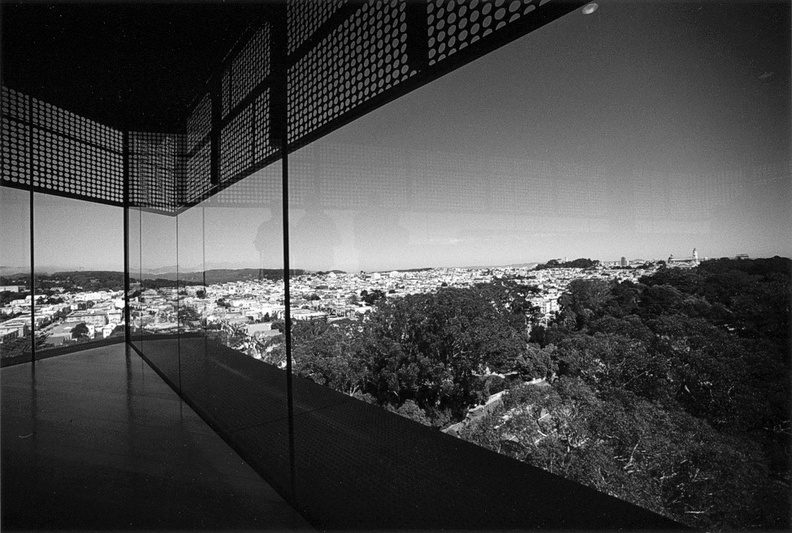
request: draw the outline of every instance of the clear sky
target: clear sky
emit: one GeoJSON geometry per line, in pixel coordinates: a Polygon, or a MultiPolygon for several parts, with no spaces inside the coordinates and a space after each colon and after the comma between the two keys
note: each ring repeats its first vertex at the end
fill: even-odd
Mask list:
{"type": "MultiPolygon", "coordinates": [[[[696,246],[701,257],[792,255],[792,202],[790,168],[790,4],[782,2],[602,2],[593,15],[571,14],[356,121],[291,156],[292,217],[290,230],[293,268],[364,270],[435,266],[461,266],[534,262],[558,257],[607,259],[688,256],[696,246]]],[[[176,220],[144,214],[144,270],[180,264],[184,270],[205,267],[280,266],[279,212],[267,201],[252,207],[217,207],[218,201],[180,216],[176,257],[176,220]]],[[[71,235],[79,228],[91,229],[77,247],[73,240],[50,238],[51,245],[37,252],[41,265],[60,261],[89,268],[112,265],[106,242],[120,239],[120,214],[100,208],[59,209],[53,233],[71,235]]],[[[278,164],[224,193],[220,200],[264,190],[277,197],[278,164]]],[[[3,231],[2,256],[23,256],[17,236],[3,231]]]]}

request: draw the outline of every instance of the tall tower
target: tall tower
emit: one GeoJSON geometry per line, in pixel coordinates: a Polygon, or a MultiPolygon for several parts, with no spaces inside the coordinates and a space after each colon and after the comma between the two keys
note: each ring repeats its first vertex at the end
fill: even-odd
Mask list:
{"type": "Polygon", "coordinates": [[[693,262],[697,264],[699,261],[697,250],[695,247],[692,254],[693,262]]]}

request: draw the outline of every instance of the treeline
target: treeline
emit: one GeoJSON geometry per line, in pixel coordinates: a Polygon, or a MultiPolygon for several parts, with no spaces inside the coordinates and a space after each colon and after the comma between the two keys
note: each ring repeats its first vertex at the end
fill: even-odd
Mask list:
{"type": "MultiPolygon", "coordinates": [[[[789,259],[774,258],[769,260],[706,262],[696,269],[663,269],[637,283],[576,279],[560,299],[561,312],[546,328],[539,326],[529,300],[537,290],[514,281],[500,281],[467,289],[446,288],[433,293],[377,302],[378,309],[361,323],[296,323],[293,332],[294,369],[305,377],[438,428],[463,420],[469,408],[506,387],[503,403],[489,415],[465,425],[461,437],[695,526],[710,529],[786,529],[790,526],[788,498],[789,488],[790,268],[789,259]],[[523,383],[545,377],[538,385],[523,383]]],[[[273,363],[283,357],[282,350],[272,350],[273,363]]]]}
{"type": "MultiPolygon", "coordinates": [[[[79,288],[86,291],[97,291],[101,290],[114,291],[124,290],[124,273],[116,271],[64,271],[50,274],[40,273],[35,274],[36,293],[46,293],[56,286],[68,290],[79,288]]],[[[29,273],[5,277],[0,277],[0,285],[24,285],[29,292],[30,277],[29,273]]]]}
{"type": "Polygon", "coordinates": [[[561,314],[547,329],[537,327],[530,338],[552,359],[556,373],[550,387],[521,387],[509,393],[501,411],[467,430],[465,438],[690,524],[709,529],[789,529],[789,489],[790,267],[789,259],[775,258],[750,262],[727,260],[708,262],[693,270],[665,268],[637,283],[574,280],[560,300],[561,314]]]}
{"type": "MultiPolygon", "coordinates": [[[[341,321],[330,324],[319,321],[293,323],[292,348],[295,371],[319,383],[393,410],[417,408],[425,422],[440,428],[464,417],[469,407],[485,399],[489,392],[477,374],[493,371],[518,371],[526,376],[549,375],[549,360],[543,362],[528,350],[528,321],[534,309],[529,300],[538,290],[509,280],[467,289],[445,288],[430,294],[417,294],[395,299],[376,299],[377,308],[364,322],[341,321]]],[[[271,351],[269,362],[278,364],[283,362],[283,350],[280,346],[271,351]]]]}
{"type": "MultiPolygon", "coordinates": [[[[177,279],[180,286],[190,286],[204,284],[214,284],[261,279],[266,279],[275,281],[283,279],[283,269],[215,269],[204,272],[176,272],[160,274],[150,277],[146,275],[140,276],[132,272],[130,282],[141,283],[144,288],[160,288],[175,287],[177,279]]],[[[124,273],[117,271],[66,271],[50,274],[36,274],[36,291],[46,291],[55,285],[69,290],[77,288],[87,291],[118,291],[124,289],[124,273]]],[[[29,273],[0,277],[0,286],[9,285],[29,286],[30,280],[29,273]]],[[[291,277],[306,274],[305,270],[293,269],[289,271],[291,277]]]]}
{"type": "Polygon", "coordinates": [[[590,268],[599,265],[599,261],[586,258],[579,258],[574,260],[562,262],[554,259],[542,264],[538,264],[535,268],[535,270],[539,270],[557,268],[583,268],[581,269],[590,268]]]}
{"type": "MultiPolygon", "coordinates": [[[[283,279],[283,269],[259,269],[248,268],[244,269],[212,269],[207,271],[170,273],[158,274],[156,279],[166,280],[170,280],[172,287],[177,279],[180,285],[193,285],[206,283],[207,285],[233,282],[238,281],[250,281],[260,279],[265,279],[275,281],[283,279]]],[[[305,274],[305,270],[297,269],[293,269],[289,271],[290,276],[297,276],[305,274]]],[[[150,282],[150,279],[145,279],[144,283],[150,282]]]]}

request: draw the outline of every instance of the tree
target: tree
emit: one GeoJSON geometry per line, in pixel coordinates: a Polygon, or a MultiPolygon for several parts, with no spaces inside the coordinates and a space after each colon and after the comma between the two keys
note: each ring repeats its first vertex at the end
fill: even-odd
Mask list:
{"type": "Polygon", "coordinates": [[[196,321],[200,321],[201,317],[200,313],[195,309],[191,307],[187,306],[180,306],[178,310],[178,317],[180,322],[184,323],[196,321]]]}
{"type": "MultiPolygon", "coordinates": [[[[561,299],[562,313],[534,336],[557,369],[555,379],[539,387],[518,387],[508,390],[502,411],[469,426],[462,436],[482,445],[672,517],[693,526],[708,529],[787,528],[790,522],[787,487],[778,480],[789,480],[788,451],[792,445],[789,428],[790,325],[792,262],[776,258],[756,264],[724,260],[702,263],[702,267],[688,270],[665,268],[635,284],[573,281],[561,299]]],[[[535,362],[537,348],[528,347],[535,362]]]]}
{"type": "Polygon", "coordinates": [[[292,329],[293,344],[292,349],[295,372],[316,382],[347,394],[352,394],[364,388],[368,372],[365,362],[355,349],[354,329],[350,326],[332,324],[322,321],[302,321],[295,324],[292,329]]]}
{"type": "Polygon", "coordinates": [[[477,289],[445,288],[435,293],[410,295],[398,300],[383,302],[365,323],[361,335],[360,349],[366,354],[370,370],[371,382],[367,389],[380,403],[398,406],[410,399],[428,413],[449,411],[456,416],[463,416],[469,406],[477,400],[481,383],[475,375],[487,367],[495,371],[512,371],[518,364],[518,356],[526,356],[527,336],[524,326],[514,319],[512,313],[477,289]]]}
{"type": "Polygon", "coordinates": [[[603,308],[611,298],[610,283],[604,280],[592,279],[575,279],[569,283],[566,292],[558,299],[563,314],[575,320],[577,329],[582,329],[592,318],[600,315],[603,308]]]}
{"type": "Polygon", "coordinates": [[[410,419],[423,425],[430,426],[431,423],[426,414],[413,400],[408,400],[394,412],[406,418],[410,419]]]}
{"type": "Polygon", "coordinates": [[[79,339],[86,338],[90,335],[90,331],[86,324],[81,322],[72,328],[71,333],[71,337],[74,339],[79,339]]]}
{"type": "Polygon", "coordinates": [[[372,306],[382,301],[386,301],[386,295],[383,291],[378,289],[375,289],[370,292],[366,291],[365,290],[361,292],[361,298],[367,305],[372,306]]]}

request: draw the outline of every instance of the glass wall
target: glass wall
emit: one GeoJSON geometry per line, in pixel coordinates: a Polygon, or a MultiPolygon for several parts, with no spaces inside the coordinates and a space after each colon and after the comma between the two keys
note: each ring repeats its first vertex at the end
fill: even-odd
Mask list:
{"type": "Polygon", "coordinates": [[[288,402],[285,347],[283,333],[284,311],[282,179],[281,164],[273,164],[174,216],[139,208],[129,208],[129,255],[131,286],[132,344],[242,455],[266,466],[268,482],[286,494],[291,493],[288,402]]]}
{"type": "Polygon", "coordinates": [[[0,299],[0,352],[3,364],[20,361],[28,361],[32,358],[31,347],[32,332],[31,323],[31,300],[30,236],[30,191],[1,187],[0,192],[0,224],[4,229],[0,234],[0,250],[2,254],[2,263],[0,299]]]}
{"type": "Polygon", "coordinates": [[[71,348],[124,338],[123,212],[121,208],[38,193],[34,193],[31,206],[31,192],[3,187],[3,227],[10,230],[3,232],[3,323],[4,333],[3,349],[8,358],[23,349],[30,356],[31,338],[36,338],[36,356],[45,356],[71,348]],[[30,253],[31,235],[35,262],[35,294],[31,297],[31,276],[30,253]]]}
{"type": "Polygon", "coordinates": [[[287,376],[283,371],[286,359],[283,334],[284,300],[281,164],[276,163],[231,186],[179,215],[180,241],[180,282],[185,293],[183,313],[200,320],[201,330],[185,329],[180,338],[183,393],[193,400],[243,457],[250,458],[263,467],[268,481],[285,494],[291,494],[287,376]]]}
{"type": "Polygon", "coordinates": [[[140,213],[141,267],[141,292],[140,297],[141,331],[140,349],[145,353],[151,352],[152,361],[172,382],[177,384],[179,379],[178,357],[176,335],[178,327],[178,292],[177,219],[172,216],[142,209],[140,213]],[[173,337],[167,344],[171,349],[151,351],[146,349],[147,343],[158,336],[173,337]]]}
{"type": "MultiPolygon", "coordinates": [[[[288,191],[281,190],[282,163],[270,165],[167,221],[158,215],[142,215],[142,272],[176,264],[176,282],[141,304],[150,321],[140,327],[179,332],[178,341],[148,337],[140,346],[163,370],[232,443],[278,486],[330,526],[365,489],[365,479],[388,480],[390,494],[414,493],[417,515],[432,516],[433,488],[417,485],[432,435],[449,434],[694,525],[715,525],[717,517],[695,518],[694,498],[727,508],[703,492],[681,504],[664,496],[669,476],[699,452],[691,448],[651,448],[661,467],[630,452],[641,449],[642,435],[682,434],[694,425],[705,449],[733,455],[759,444],[744,432],[737,445],[681,393],[677,359],[659,348],[673,321],[699,320],[699,315],[654,316],[640,306],[656,273],[685,272],[712,257],[788,254],[784,231],[789,222],[789,149],[780,143],[755,143],[767,127],[788,141],[790,129],[779,122],[777,112],[789,109],[782,82],[746,72],[746,58],[722,61],[719,46],[690,47],[704,18],[719,43],[731,32],[714,6],[701,12],[643,3],[566,17],[366,115],[288,155],[288,191]],[[635,383],[660,370],[643,366],[650,360],[670,365],[651,387],[637,390],[635,383]],[[602,365],[627,365],[641,367],[633,373],[600,375],[602,365]],[[609,482],[635,466],[645,481],[609,482]],[[283,280],[283,245],[286,234],[290,275],[283,280]],[[587,469],[599,459],[604,461],[604,478],[587,469]],[[671,44],[657,28],[673,28],[678,38],[671,44]],[[288,226],[283,228],[282,195],[288,203],[288,226]],[[742,109],[751,120],[736,120],[733,109],[742,109]],[[344,491],[335,490],[340,478],[350,482],[344,491]],[[626,490],[634,482],[649,492],[626,490]],[[366,472],[350,481],[347,472],[366,472]],[[615,427],[631,429],[615,437],[615,427]]],[[[222,181],[251,161],[255,135],[240,127],[218,162],[222,181]]],[[[409,524],[386,499],[368,498],[359,523],[409,524]]],[[[708,473],[725,483],[736,482],[722,467],[710,463],[708,473]]],[[[757,26],[744,27],[744,38],[761,41],[757,26]]],[[[768,524],[779,517],[777,507],[765,516],[768,524]]],[[[772,493],[770,481],[751,478],[772,493]]],[[[777,451],[780,439],[761,443],[777,451]]]]}
{"type": "Polygon", "coordinates": [[[44,355],[47,349],[113,338],[124,338],[123,212],[121,208],[37,193],[34,196],[33,222],[36,283],[36,300],[35,317],[37,336],[45,339],[36,352],[44,355]]]}
{"type": "Polygon", "coordinates": [[[129,317],[130,321],[128,331],[131,343],[136,346],[140,346],[142,333],[143,317],[141,298],[142,288],[141,263],[141,210],[134,208],[128,208],[127,215],[126,237],[129,285],[128,289],[129,317]]]}

